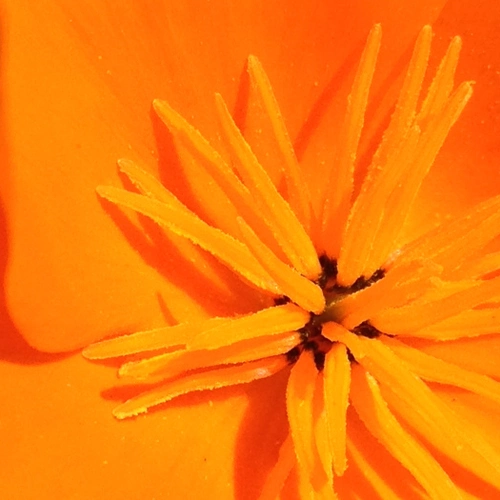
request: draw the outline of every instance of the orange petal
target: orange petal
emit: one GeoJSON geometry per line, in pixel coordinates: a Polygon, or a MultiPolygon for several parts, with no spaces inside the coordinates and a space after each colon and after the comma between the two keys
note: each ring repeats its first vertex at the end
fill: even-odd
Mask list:
{"type": "MultiPolygon", "coordinates": [[[[116,180],[115,160],[126,155],[156,171],[157,149],[161,149],[159,170],[165,173],[166,165],[176,172],[176,159],[162,136],[157,144],[148,115],[152,99],[166,96],[174,107],[190,118],[209,140],[216,139],[210,96],[218,90],[233,104],[238,90],[236,82],[249,53],[255,53],[269,70],[292,139],[330,78],[326,66],[335,71],[376,19],[381,20],[398,44],[398,51],[387,60],[390,67],[415,33],[416,27],[435,18],[444,2],[407,3],[412,15],[404,22],[383,3],[362,9],[355,5],[322,5],[313,10],[305,1],[290,6],[282,0],[258,9],[250,1],[227,8],[225,1],[216,6],[176,1],[145,6],[131,2],[119,4],[52,2],[34,7],[28,0],[5,0],[4,7],[9,56],[5,61],[5,123],[8,129],[8,157],[1,189],[9,225],[10,255],[7,282],[10,309],[19,328],[32,344],[52,351],[72,349],[90,343],[111,332],[160,326],[164,318],[154,290],[161,293],[179,321],[200,313],[199,300],[177,283],[168,282],[140,258],[142,253],[128,247],[120,230],[103,212],[92,193],[96,185],[116,180]],[[46,265],[41,266],[32,254],[33,247],[46,265]],[[288,51],[282,52],[281,41],[287,39],[288,51]],[[226,34],[223,44],[213,31],[226,34]],[[51,209],[47,210],[47,196],[51,197],[51,209]],[[39,127],[40,117],[45,117],[44,127],[39,127]],[[34,227],[32,213],[37,213],[37,223],[34,227]],[[169,30],[161,20],[169,18],[169,30]],[[25,98],[36,91],[37,99],[25,98]]],[[[193,189],[201,205],[212,198],[197,176],[190,176],[185,187],[174,174],[167,180],[181,188],[175,194],[187,195],[193,189]]],[[[175,275],[188,279],[182,258],[174,258],[175,275]]]]}

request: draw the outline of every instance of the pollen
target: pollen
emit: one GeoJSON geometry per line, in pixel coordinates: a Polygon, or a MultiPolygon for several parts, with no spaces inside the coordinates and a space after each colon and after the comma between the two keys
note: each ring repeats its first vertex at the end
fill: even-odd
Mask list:
{"type": "Polygon", "coordinates": [[[431,499],[462,499],[460,489],[449,474],[449,463],[455,463],[500,491],[500,453],[473,424],[459,417],[434,391],[435,384],[472,392],[500,405],[500,382],[419,349],[419,340],[443,344],[498,332],[500,295],[499,252],[485,253],[484,248],[500,234],[500,196],[487,201],[405,244],[400,239],[420,188],[449,133],[472,95],[473,82],[454,83],[461,45],[460,37],[453,38],[433,77],[428,75],[433,31],[426,25],[420,32],[388,125],[373,153],[359,190],[353,188],[363,150],[360,145],[382,38],[382,27],[376,24],[369,35],[348,96],[342,130],[317,211],[270,82],[258,58],[250,55],[247,66],[253,98],[258,100],[261,119],[266,121],[275,172],[268,172],[234,120],[222,95],[214,95],[216,116],[221,132],[219,150],[164,100],[154,100],[154,109],[175,140],[220,188],[233,212],[215,226],[187,207],[142,166],[126,159],[118,162],[119,169],[133,184],[134,190],[99,185],[96,192],[109,202],[147,217],[161,227],[208,252],[251,287],[259,290],[268,306],[249,314],[198,320],[103,340],[84,349],[83,356],[94,361],[121,357],[120,377],[151,383],[152,389],[124,402],[113,411],[118,419],[133,417],[187,393],[249,383],[287,372],[286,405],[289,430],[262,490],[262,498],[275,498],[293,474],[301,498],[337,498],[337,486],[354,462],[368,481],[385,498],[399,497],[379,478],[357,436],[360,424],[414,478],[412,489],[431,499]]]}

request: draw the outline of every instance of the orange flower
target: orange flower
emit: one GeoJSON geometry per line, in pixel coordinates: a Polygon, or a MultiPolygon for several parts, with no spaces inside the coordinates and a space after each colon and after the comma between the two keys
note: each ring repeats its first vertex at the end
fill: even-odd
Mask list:
{"type": "MultiPolygon", "coordinates": [[[[327,164],[332,149],[325,136],[329,129],[347,134],[337,157],[347,175],[340,185],[349,186],[351,153],[357,142],[356,120],[348,120],[348,128],[337,128],[339,110],[329,104],[336,75],[348,75],[352,69],[351,43],[332,56],[328,46],[339,42],[344,28],[356,42],[376,17],[387,22],[389,52],[373,87],[390,96],[395,76],[389,70],[416,33],[415,24],[404,23],[397,32],[393,20],[400,20],[385,4],[354,19],[337,6],[309,13],[306,5],[284,8],[284,15],[302,21],[288,24],[285,38],[277,26],[257,26],[273,35],[262,37],[254,25],[247,35],[239,29],[253,16],[255,5],[211,11],[197,23],[189,6],[165,7],[168,30],[160,26],[158,12],[146,12],[141,6],[117,12],[111,6],[72,13],[73,7],[44,7],[44,14],[61,29],[48,32],[37,16],[25,17],[23,5],[10,5],[11,63],[7,67],[7,116],[12,178],[4,196],[11,236],[8,301],[14,319],[29,342],[42,350],[57,352],[73,349],[108,334],[160,328],[163,324],[193,321],[204,326],[176,342],[187,345],[193,367],[248,361],[249,346],[225,351],[224,329],[248,320],[250,336],[238,340],[274,351],[248,375],[248,365],[237,363],[231,373],[209,383],[245,381],[281,367],[286,358],[277,354],[289,348],[288,362],[298,358],[290,376],[287,399],[292,438],[298,465],[299,489],[323,489],[331,469],[324,464],[331,451],[311,445],[314,434],[329,432],[319,411],[323,400],[315,396],[324,376],[315,376],[325,357],[325,389],[333,369],[349,380],[345,345],[358,364],[352,371],[352,404],[367,427],[430,494],[440,498],[457,495],[454,483],[476,495],[494,496],[495,473],[487,471],[495,459],[495,446],[482,445],[479,430],[477,439],[456,442],[425,418],[414,422],[408,409],[414,403],[426,416],[441,414],[452,422],[450,429],[461,426],[435,395],[464,402],[452,405],[461,417],[473,410],[465,395],[437,389],[430,393],[419,378],[407,378],[412,371],[424,379],[451,384],[482,394],[496,390],[491,379],[472,377],[474,372],[497,376],[489,351],[481,361],[460,358],[463,348],[482,350],[484,345],[495,346],[496,336],[426,345],[415,351],[388,338],[374,340],[367,338],[383,332],[433,338],[443,333],[432,324],[494,298],[494,279],[473,283],[464,280],[494,269],[495,255],[483,262],[470,244],[460,255],[452,245],[448,255],[439,242],[448,242],[439,231],[432,240],[415,238],[436,221],[429,214],[437,213],[440,218],[495,192],[494,174],[474,191],[460,170],[455,190],[443,187],[448,165],[456,169],[458,145],[464,137],[477,138],[480,129],[460,128],[447,144],[455,147],[442,152],[437,174],[425,184],[416,205],[420,209],[399,241],[417,241],[387,265],[390,250],[373,244],[371,255],[356,244],[381,219],[384,236],[376,242],[392,242],[397,235],[386,231],[401,227],[386,218],[401,214],[411,196],[392,196],[390,202],[399,209],[382,215],[370,211],[374,184],[382,200],[391,192],[391,182],[404,182],[384,175],[358,178],[361,191],[345,230],[347,198],[330,198],[324,226],[311,223],[292,161],[288,197],[295,212],[287,212],[283,200],[255,165],[221,100],[218,111],[226,138],[220,142],[211,119],[216,109],[207,103],[213,90],[219,90],[229,102],[244,103],[245,87],[232,82],[241,75],[241,63],[248,53],[257,53],[265,67],[273,68],[273,55],[289,41],[279,67],[269,73],[316,200],[326,171],[311,168],[327,164]],[[287,295],[295,304],[277,306],[249,316],[269,304],[265,296],[238,281],[215,260],[179,238],[165,239],[139,219],[148,230],[148,240],[135,224],[104,203],[100,207],[92,193],[95,185],[112,183],[111,169],[103,168],[125,152],[139,164],[155,166],[154,135],[140,119],[149,100],[162,94],[219,149],[229,143],[237,163],[248,166],[239,172],[253,203],[242,204],[241,197],[230,198],[228,189],[236,189],[242,182],[221,176],[216,183],[195,162],[182,164],[188,176],[164,182],[191,210],[181,205],[134,162],[121,162],[122,171],[145,192],[162,203],[112,188],[100,188],[100,195],[168,225],[179,235],[190,237],[255,285],[278,297],[287,295]],[[290,266],[280,270],[269,249],[259,213],[282,231],[279,240],[290,266]],[[397,422],[381,398],[439,450],[437,461],[397,422]],[[192,210],[219,227],[242,232],[246,246],[199,222],[192,210]],[[207,338],[205,318],[248,313],[226,324],[207,323],[216,327],[215,337],[207,338]],[[448,363],[435,368],[425,351],[468,368],[466,383],[458,379],[463,373],[448,363]],[[210,46],[192,65],[181,54],[201,41],[210,46]],[[473,472],[463,479],[463,471],[439,453],[458,459],[449,446],[473,447],[460,455],[461,466],[473,472]],[[302,227],[316,227],[313,240],[317,249],[328,251],[321,267],[302,227]],[[223,219],[235,201],[245,206],[250,219],[223,219]],[[212,35],[222,28],[238,27],[235,44],[212,35]],[[41,100],[35,104],[25,94],[33,95],[33,74],[40,78],[41,100]],[[25,48],[40,36],[45,42],[35,54],[25,48]],[[467,189],[471,195],[454,203],[445,198],[467,189]],[[293,86],[290,85],[290,65],[302,68],[293,86]],[[340,32],[331,37],[326,20],[336,20],[340,32]],[[277,335],[272,341],[254,343],[257,329],[262,336],[277,335]],[[324,242],[333,227],[342,239],[324,242]],[[452,480],[438,480],[442,464],[452,480]],[[339,257],[337,282],[333,270],[333,257],[339,257]],[[304,390],[305,406],[298,404],[298,394],[304,390]],[[184,15],[196,29],[185,30],[184,15]],[[48,120],[50,126],[39,130],[40,119],[48,120]],[[302,340],[294,334],[280,335],[300,328],[302,340]],[[103,216],[103,207],[112,214],[113,221],[103,216]],[[416,393],[413,403],[407,396],[410,388],[416,393]],[[35,241],[40,258],[32,259],[35,241]],[[310,322],[305,310],[320,319],[310,322]],[[201,349],[216,349],[208,358],[201,349]],[[220,208],[224,193],[231,200],[220,208]],[[432,256],[433,266],[419,258],[432,256]],[[350,238],[352,252],[343,250],[350,238]],[[321,73],[328,60],[329,74],[321,73]],[[328,308],[324,311],[322,287],[328,308]],[[380,428],[381,419],[391,424],[380,428]]],[[[54,472],[65,463],[61,456],[73,454],[67,443],[81,448],[82,465],[66,467],[65,480],[57,486],[58,496],[127,497],[131,492],[145,498],[169,494],[198,497],[209,483],[211,497],[252,496],[262,489],[278,487],[296,459],[286,438],[288,423],[284,411],[286,368],[268,381],[182,400],[173,409],[120,425],[103,417],[109,407],[90,391],[113,385],[106,367],[89,367],[74,357],[33,368],[1,365],[8,377],[16,377],[15,387],[8,386],[5,399],[23,410],[7,422],[9,451],[22,454],[34,487],[54,497],[54,472]],[[42,446],[45,433],[51,436],[41,455],[24,458],[27,449],[37,446],[28,438],[25,446],[10,447],[19,439],[20,430],[42,446]],[[74,438],[76,415],[83,434],[97,433],[95,439],[74,438]],[[51,410],[63,419],[55,439],[51,410]],[[48,404],[35,413],[35,421],[27,426],[32,408],[48,404]],[[82,485],[77,478],[84,473],[93,478],[82,485]],[[62,414],[70,401],[72,411],[66,420],[62,414]],[[47,385],[45,391],[32,387],[34,381],[47,385]],[[148,481],[137,477],[143,467],[148,481]],[[216,435],[217,450],[209,450],[216,435]],[[102,444],[112,439],[112,450],[102,444]]],[[[392,492],[409,499],[415,480],[383,448],[372,445],[377,458],[366,454],[374,441],[353,415],[348,420],[350,466],[343,476],[343,447],[332,451],[340,496],[358,488],[375,488],[384,498],[392,492]],[[385,477],[389,465],[395,476],[385,477]]],[[[162,101],[155,108],[176,136],[185,137],[181,150],[173,148],[165,135],[158,138],[160,172],[177,172],[176,151],[184,160],[193,154],[198,161],[206,142],[162,101]]],[[[453,122],[467,99],[471,86],[464,84],[442,112],[431,107],[418,117],[403,154],[414,139],[422,154],[415,157],[423,160],[440,131],[450,128],[438,120],[453,122]]],[[[354,93],[354,113],[363,107],[364,76],[371,73],[379,32],[375,28],[354,93]]],[[[260,140],[254,125],[263,114],[255,109],[246,116],[246,135],[259,157],[270,143],[268,130],[260,140]]],[[[366,138],[375,137],[390,104],[382,101],[379,112],[369,110],[366,138]]],[[[472,230],[477,223],[494,225],[494,205],[472,211],[472,230]]],[[[169,398],[152,393],[154,400],[117,411],[120,417],[169,398]]],[[[10,469],[6,492],[16,490],[22,484],[18,466],[10,469]]],[[[98,344],[87,351],[92,358],[105,356],[116,342],[98,344]]],[[[123,370],[143,376],[151,366],[143,362],[125,365],[123,370]]],[[[441,226],[456,240],[463,230],[462,223],[441,226]]],[[[265,79],[255,58],[249,64],[254,80],[265,79]]],[[[426,22],[440,9],[423,6],[420,14],[426,22]]],[[[127,399],[130,390],[105,393],[111,399],[127,399]]],[[[494,236],[493,229],[477,231],[476,241],[494,236]]],[[[396,127],[392,145],[402,143],[401,127],[396,127]]],[[[485,309],[465,320],[476,326],[485,309]]],[[[425,44],[421,39],[416,59],[422,61],[425,44]]],[[[490,334],[492,321],[485,317],[485,332],[490,334]]],[[[368,152],[374,149],[370,141],[360,144],[368,152]]],[[[260,84],[247,89],[249,92],[268,88],[260,84]]],[[[485,174],[492,170],[484,153],[485,174]]],[[[25,361],[38,359],[27,351],[25,361]]],[[[411,190],[418,182],[404,183],[411,190]]]]}

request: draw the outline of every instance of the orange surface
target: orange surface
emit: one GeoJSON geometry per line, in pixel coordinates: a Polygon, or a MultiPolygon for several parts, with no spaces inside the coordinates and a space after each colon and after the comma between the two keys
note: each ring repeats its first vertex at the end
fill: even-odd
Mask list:
{"type": "MultiPolygon", "coordinates": [[[[111,333],[122,333],[179,321],[191,317],[249,311],[261,305],[258,296],[210,258],[175,237],[153,245],[117,210],[110,219],[94,192],[98,184],[120,185],[115,160],[128,156],[158,175],[192,210],[209,205],[211,193],[204,190],[204,178],[181,174],[166,133],[150,112],[153,98],[165,98],[209,138],[215,139],[213,93],[217,90],[236,111],[245,87],[239,83],[247,56],[254,53],[266,68],[289,129],[310,175],[313,167],[329,157],[328,139],[342,111],[326,102],[356,61],[372,23],[381,22],[385,32],[375,89],[392,91],[399,63],[424,23],[434,23],[438,59],[451,35],[462,35],[464,47],[457,79],[476,79],[474,98],[453,131],[421,193],[412,229],[417,233],[441,218],[498,192],[500,180],[499,151],[500,54],[497,49],[500,8],[496,2],[431,1],[329,2],[284,1],[159,1],[149,8],[141,2],[4,0],[2,10],[2,196],[6,227],[1,242],[3,267],[7,268],[1,326],[0,492],[5,499],[254,498],[279,451],[285,428],[284,373],[252,385],[183,399],[144,418],[123,422],[114,421],[110,410],[133,389],[110,390],[116,383],[113,367],[85,362],[79,355],[42,354],[31,347],[51,353],[69,352],[111,333]],[[316,136],[309,148],[302,147],[311,127],[316,136]],[[191,261],[196,257],[203,272],[202,277],[191,261]],[[313,120],[302,126],[313,109],[313,120]]],[[[453,394],[458,409],[471,416],[496,440],[497,413],[472,397],[453,394]]],[[[496,493],[456,469],[454,477],[478,498],[492,498],[496,493]]],[[[355,482],[362,488],[357,468],[352,466],[338,486],[341,493],[355,482]]]]}

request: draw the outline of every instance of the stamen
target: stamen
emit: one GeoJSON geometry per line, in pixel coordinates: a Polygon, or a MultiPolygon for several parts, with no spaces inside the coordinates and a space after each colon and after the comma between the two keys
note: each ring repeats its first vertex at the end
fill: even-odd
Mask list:
{"type": "Polygon", "coordinates": [[[364,119],[369,93],[381,42],[382,30],[380,25],[375,25],[370,32],[352,87],[351,93],[348,98],[348,104],[344,124],[339,142],[339,150],[333,163],[328,185],[330,188],[323,206],[323,230],[322,234],[323,246],[329,256],[338,256],[340,247],[340,236],[345,225],[350,206],[350,201],[353,189],[353,179],[354,169],[361,132],[364,124],[364,119]]]}
{"type": "Polygon", "coordinates": [[[458,364],[463,368],[488,376],[495,379],[498,377],[498,353],[500,349],[500,335],[497,333],[480,337],[469,338],[465,337],[454,340],[447,340],[443,342],[428,341],[424,339],[405,339],[408,344],[419,349],[428,354],[454,364],[458,364]]]}
{"type": "MultiPolygon", "coordinates": [[[[105,340],[83,350],[88,359],[103,359],[134,355],[123,363],[118,374],[148,383],[148,390],[115,408],[114,415],[120,419],[146,412],[149,408],[189,393],[242,384],[271,376],[284,369],[290,372],[285,398],[290,432],[280,449],[278,462],[267,478],[261,498],[269,500],[278,496],[295,467],[300,498],[336,499],[334,479],[345,474],[348,453],[380,497],[396,500],[399,492],[384,484],[376,464],[363,453],[356,431],[366,440],[369,432],[405,469],[400,484],[412,474],[411,489],[420,484],[431,499],[460,499],[460,492],[439,463],[441,454],[500,489],[500,455],[480,430],[457,414],[439,395],[437,384],[465,389],[500,404],[500,388],[492,356],[487,367],[476,367],[479,362],[459,359],[468,345],[464,340],[453,343],[461,353],[442,354],[436,342],[497,333],[500,314],[500,251],[484,256],[484,248],[500,235],[500,196],[487,201],[399,249],[404,226],[417,194],[445,139],[472,94],[472,81],[452,89],[462,40],[453,38],[418,111],[431,46],[432,30],[426,25],[419,35],[402,88],[388,126],[374,154],[357,198],[353,201],[354,173],[369,95],[381,42],[381,28],[376,24],[369,35],[348,99],[344,124],[326,182],[329,188],[320,212],[312,214],[310,194],[269,80],[256,56],[248,59],[250,90],[260,111],[254,115],[268,136],[260,142],[238,128],[220,94],[215,97],[224,157],[190,124],[164,101],[155,100],[154,108],[172,134],[184,165],[199,165],[221,202],[214,208],[206,207],[210,223],[181,203],[161,182],[130,160],[119,160],[118,165],[140,194],[112,187],[98,187],[98,195],[117,205],[132,210],[207,251],[249,283],[264,292],[264,303],[275,305],[245,315],[185,323],[105,340]],[[352,412],[347,417],[350,400],[361,420],[352,412]],[[412,337],[404,343],[389,337],[412,337]]],[[[478,349],[479,339],[469,341],[478,349]]]]}
{"type": "Polygon", "coordinates": [[[233,365],[257,360],[286,353],[300,342],[300,337],[296,332],[282,334],[239,342],[214,350],[201,349],[197,350],[180,350],[156,356],[146,359],[127,363],[121,366],[118,373],[120,377],[130,377],[145,380],[151,377],[155,379],[171,379],[191,371],[216,367],[220,365],[233,365]]]}
{"type": "MultiPolygon", "coordinates": [[[[334,491],[333,457],[330,436],[329,420],[324,397],[324,388],[325,382],[324,371],[320,370],[317,376],[314,392],[313,409],[313,429],[315,437],[315,443],[320,461],[322,465],[323,471],[327,478],[327,488],[334,491]]],[[[330,498],[335,498],[335,495],[330,495],[330,498]]],[[[317,365],[316,358],[315,365],[317,365]]]]}
{"type": "Polygon", "coordinates": [[[314,408],[314,395],[318,373],[312,356],[304,352],[292,368],[287,387],[287,411],[291,434],[299,467],[299,487],[301,498],[316,498],[321,493],[327,496],[323,498],[335,498],[333,490],[323,469],[315,441],[313,416],[314,408]]]}
{"type": "Polygon", "coordinates": [[[401,138],[401,143],[392,150],[379,174],[367,178],[355,203],[349,217],[343,238],[338,261],[338,282],[344,286],[349,286],[360,276],[368,276],[384,263],[377,256],[377,248],[380,244],[377,236],[382,225],[386,223],[386,205],[401,179],[402,171],[411,165],[415,155],[421,134],[420,128],[414,126],[409,131],[406,136],[401,138]]]}
{"type": "Polygon", "coordinates": [[[422,89],[422,85],[427,68],[430,54],[433,33],[431,27],[427,25],[423,27],[416,41],[412,57],[410,61],[405,79],[396,104],[395,109],[388,127],[384,133],[381,144],[375,154],[374,159],[370,168],[374,168],[377,164],[382,165],[384,159],[388,157],[389,152],[398,146],[402,140],[414,125],[414,120],[416,116],[417,105],[422,89]]]}
{"type": "Polygon", "coordinates": [[[352,369],[353,383],[351,400],[358,414],[369,430],[402,465],[407,468],[428,493],[431,498],[440,499],[462,499],[461,495],[452,481],[433,456],[401,426],[388,407],[381,394],[379,386],[374,377],[359,365],[354,365],[352,369]]]}
{"type": "Polygon", "coordinates": [[[280,306],[276,306],[261,310],[255,313],[232,319],[226,323],[221,324],[202,332],[194,338],[188,344],[188,349],[203,349],[214,350],[224,346],[230,345],[243,340],[254,339],[283,333],[296,331],[303,327],[310,319],[309,313],[296,305],[290,303],[280,306]]]}
{"type": "Polygon", "coordinates": [[[326,355],[324,370],[324,398],[326,410],[328,417],[329,441],[332,450],[334,471],[337,476],[342,476],[347,468],[346,451],[346,446],[347,426],[346,415],[349,402],[349,395],[351,379],[350,370],[350,363],[347,356],[347,348],[342,344],[338,343],[333,345],[329,352],[326,355]]]}
{"type": "Polygon", "coordinates": [[[141,168],[134,162],[128,159],[121,159],[117,162],[121,172],[125,174],[138,190],[143,194],[149,197],[165,203],[168,203],[172,201],[172,195],[155,176],[150,174],[141,168]]]}
{"type": "Polygon", "coordinates": [[[390,270],[383,279],[360,291],[343,297],[332,305],[329,309],[329,314],[349,330],[357,325],[371,318],[381,311],[390,308],[397,308],[421,296],[433,286],[431,278],[441,272],[441,268],[431,263],[414,261],[409,264],[395,268],[390,270]]]}
{"type": "Polygon", "coordinates": [[[342,239],[339,258],[339,282],[345,286],[349,285],[359,276],[367,274],[377,265],[369,260],[371,249],[375,243],[375,237],[383,218],[386,201],[400,178],[401,167],[410,163],[420,136],[420,128],[412,124],[416,114],[416,108],[429,58],[432,35],[432,29],[425,25],[418,37],[403,86],[388,128],[385,132],[381,143],[374,156],[363,183],[360,193],[353,206],[342,239]]]}
{"type": "Polygon", "coordinates": [[[277,241],[287,256],[293,267],[302,274],[311,279],[317,278],[321,270],[315,249],[310,238],[291,209],[289,204],[283,199],[267,174],[260,164],[243,137],[240,131],[234,122],[221,96],[217,94],[216,101],[218,114],[222,130],[225,135],[225,141],[236,161],[236,167],[245,184],[250,191],[257,205],[262,212],[277,241]]]}
{"type": "Polygon", "coordinates": [[[476,306],[496,299],[500,298],[500,277],[485,281],[475,282],[466,289],[437,300],[427,300],[423,299],[412,304],[395,309],[389,309],[378,314],[371,318],[371,323],[380,330],[386,333],[400,336],[407,335],[418,337],[418,331],[476,306]]]}
{"type": "Polygon", "coordinates": [[[311,208],[309,191],[295,153],[293,145],[290,139],[271,85],[265,72],[259,60],[254,56],[248,56],[248,70],[251,84],[256,90],[264,109],[265,116],[269,118],[272,132],[271,137],[267,136],[266,141],[274,140],[268,146],[266,162],[273,162],[281,167],[286,178],[288,199],[291,207],[306,231],[310,229],[311,208]]]}
{"type": "Polygon", "coordinates": [[[242,235],[252,253],[266,271],[282,291],[284,295],[307,311],[319,314],[325,309],[325,299],[321,289],[313,282],[301,275],[294,269],[279,259],[267,246],[262,243],[258,237],[242,218],[238,218],[238,221],[242,235]]]}
{"type": "Polygon", "coordinates": [[[234,206],[234,211],[228,211],[224,219],[224,229],[235,237],[239,238],[239,231],[235,221],[235,214],[244,218],[247,222],[273,251],[280,255],[280,249],[257,208],[254,200],[247,188],[221,156],[201,134],[200,132],[169,106],[167,102],[156,99],[153,103],[154,108],[160,118],[173,134],[190,153],[199,166],[205,169],[220,187],[226,196],[228,201],[234,206]]]}
{"type": "Polygon", "coordinates": [[[492,307],[490,308],[465,310],[456,315],[430,325],[415,332],[412,336],[424,339],[429,339],[443,341],[483,336],[498,333],[500,322],[500,311],[498,307],[492,307]]]}
{"type": "Polygon", "coordinates": [[[430,87],[419,114],[416,121],[421,125],[425,127],[425,122],[435,115],[440,113],[453,89],[455,72],[458,64],[462,43],[461,38],[457,36],[452,39],[449,45],[448,49],[440,64],[435,77],[430,87]]]}
{"type": "Polygon", "coordinates": [[[216,257],[223,263],[259,288],[277,295],[283,295],[282,292],[253,256],[246,246],[232,237],[216,228],[211,227],[190,211],[171,194],[168,203],[149,198],[117,188],[100,186],[96,189],[100,196],[117,205],[124,206],[150,218],[159,225],[167,228],[174,233],[191,241],[216,257]]]}
{"type": "MultiPolygon", "coordinates": [[[[395,263],[411,260],[425,254],[427,258],[431,259],[436,263],[444,266],[446,277],[456,279],[462,274],[459,269],[463,265],[467,266],[468,261],[490,242],[500,234],[500,196],[496,196],[474,207],[462,216],[439,226],[430,232],[425,234],[404,248],[395,263]]],[[[474,277],[471,275],[464,275],[468,278],[474,277]]]]}
{"type": "Polygon", "coordinates": [[[460,115],[472,94],[472,84],[464,81],[458,88],[446,104],[440,114],[430,122],[427,128],[423,130],[418,146],[414,154],[414,160],[404,171],[405,178],[400,189],[394,190],[386,204],[385,216],[376,237],[379,244],[375,247],[371,256],[371,260],[378,263],[375,268],[382,267],[393,250],[395,241],[397,241],[421,185],[436,157],[450,130],[460,115]]]}
{"type": "Polygon", "coordinates": [[[394,339],[384,338],[383,342],[387,345],[404,361],[409,365],[413,373],[426,380],[443,384],[447,384],[467,390],[486,397],[497,403],[500,403],[500,383],[490,378],[462,368],[458,366],[429,355],[419,350],[408,346],[394,339]]]}
{"type": "Polygon", "coordinates": [[[276,356],[240,365],[223,367],[205,372],[191,374],[165,383],[155,389],[141,394],[125,402],[114,409],[113,414],[117,419],[123,419],[146,412],[151,407],[164,403],[182,395],[197,391],[211,390],[236,385],[244,384],[256,380],[269,377],[287,367],[286,359],[282,356],[276,356]]]}
{"type": "Polygon", "coordinates": [[[486,275],[497,272],[500,268],[500,251],[494,252],[485,255],[481,253],[480,256],[472,257],[467,261],[462,262],[458,268],[452,274],[453,279],[461,280],[466,279],[478,279],[482,278],[486,275]]]}
{"type": "Polygon", "coordinates": [[[405,420],[439,450],[496,487],[500,487],[500,456],[495,450],[471,424],[463,421],[449,407],[445,405],[423,381],[412,372],[408,364],[403,361],[384,343],[356,336],[348,332],[339,325],[328,323],[323,329],[324,335],[332,341],[344,342],[359,363],[381,383],[385,400],[402,415],[405,420]]]}
{"type": "Polygon", "coordinates": [[[356,464],[357,467],[373,488],[377,493],[379,498],[386,500],[401,500],[401,497],[392,489],[390,484],[385,477],[381,476],[375,468],[373,463],[369,462],[369,454],[365,443],[360,443],[359,447],[355,442],[356,436],[356,432],[352,432],[349,436],[347,443],[347,447],[349,454],[350,462],[356,464]]]}
{"type": "Polygon", "coordinates": [[[229,318],[212,318],[208,320],[192,323],[182,323],[177,325],[164,327],[135,333],[101,341],[91,345],[84,349],[83,354],[87,359],[91,359],[98,360],[124,356],[162,349],[179,348],[185,347],[192,339],[202,331],[209,329],[216,325],[232,320],[229,318]]]}
{"type": "Polygon", "coordinates": [[[422,413],[422,409],[418,402],[412,401],[411,397],[403,398],[387,384],[383,388],[383,395],[388,404],[400,415],[415,432],[443,454],[494,487],[500,488],[500,457],[494,448],[485,440],[484,435],[468,421],[459,418],[458,414],[442,402],[438,397],[433,398],[438,413],[422,413]]]}

